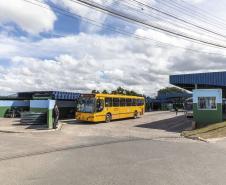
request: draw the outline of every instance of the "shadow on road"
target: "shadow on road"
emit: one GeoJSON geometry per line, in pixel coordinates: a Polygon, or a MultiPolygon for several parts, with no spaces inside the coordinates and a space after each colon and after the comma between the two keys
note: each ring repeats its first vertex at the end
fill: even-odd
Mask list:
{"type": "MultiPolygon", "coordinates": [[[[104,122],[106,121],[96,122],[81,121],[80,121],[73,119],[69,119],[71,120],[61,120],[62,123],[70,124],[75,125],[94,125],[103,123],[107,124],[109,124],[104,122]]],[[[111,124],[113,122],[117,122],[115,123],[125,120],[131,120],[129,119],[133,120],[135,118],[125,118],[121,119],[111,120],[111,124]]]]}
{"type": "Polygon", "coordinates": [[[73,119],[71,120],[61,120],[62,123],[70,124],[75,125],[94,125],[99,123],[91,122],[80,121],[73,119]]]}
{"type": "Polygon", "coordinates": [[[12,126],[13,126],[17,127],[15,126],[22,127],[24,129],[41,130],[45,130],[49,128],[48,127],[46,123],[40,124],[25,124],[24,122],[24,124],[19,121],[21,120],[16,119],[18,120],[13,120],[12,122],[12,126]]]}
{"type": "Polygon", "coordinates": [[[137,127],[153,129],[165,130],[169,132],[175,132],[179,133],[185,130],[189,130],[191,128],[192,122],[192,121],[188,119],[183,115],[184,116],[179,116],[172,118],[167,119],[153,122],[145,124],[135,126],[137,127]]]}

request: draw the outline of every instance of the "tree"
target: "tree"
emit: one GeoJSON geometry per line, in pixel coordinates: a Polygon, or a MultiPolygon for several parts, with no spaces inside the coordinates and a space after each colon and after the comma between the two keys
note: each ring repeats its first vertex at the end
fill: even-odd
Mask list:
{"type": "Polygon", "coordinates": [[[100,92],[96,90],[92,90],[91,92],[92,94],[96,94],[100,93],[100,92]]]}
{"type": "Polygon", "coordinates": [[[104,94],[109,94],[107,90],[104,89],[102,92],[104,94]]]}
{"type": "Polygon", "coordinates": [[[124,88],[120,87],[119,86],[116,90],[112,91],[112,94],[125,94],[126,90],[124,88]]]}
{"type": "MultiPolygon", "coordinates": [[[[116,90],[112,90],[111,93],[112,94],[121,94],[126,95],[139,96],[143,96],[143,95],[136,92],[132,90],[128,90],[123,88],[119,86],[116,90]]],[[[92,90],[92,94],[93,93],[95,94],[100,93],[100,91],[96,90],[92,90]]],[[[110,94],[105,88],[102,92],[104,94],[110,94]]]]}
{"type": "Polygon", "coordinates": [[[158,95],[161,94],[176,93],[186,93],[186,91],[182,89],[175,87],[168,87],[161,89],[158,91],[158,95]]]}
{"type": "Polygon", "coordinates": [[[115,90],[111,91],[111,94],[117,94],[117,91],[113,91],[115,90]]]}

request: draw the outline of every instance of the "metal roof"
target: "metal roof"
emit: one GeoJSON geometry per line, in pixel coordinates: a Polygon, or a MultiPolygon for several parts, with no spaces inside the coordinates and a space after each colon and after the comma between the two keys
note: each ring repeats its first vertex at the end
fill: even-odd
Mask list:
{"type": "Polygon", "coordinates": [[[146,99],[146,102],[151,103],[170,103],[175,102],[175,100],[181,99],[181,100],[185,99],[184,100],[188,98],[192,97],[192,93],[188,93],[184,92],[185,93],[163,93],[159,94],[156,98],[150,98],[150,97],[146,99]]]}
{"type": "Polygon", "coordinates": [[[156,99],[162,99],[160,100],[164,99],[179,98],[187,98],[192,97],[192,94],[190,93],[183,92],[185,93],[160,93],[157,97],[156,99]]]}
{"type": "Polygon", "coordinates": [[[195,84],[199,85],[198,86],[198,88],[219,88],[226,89],[226,71],[222,71],[224,72],[218,72],[200,73],[188,74],[176,75],[172,75],[169,77],[170,83],[170,84],[175,85],[188,90],[191,90],[195,88],[195,84]]]}
{"type": "Polygon", "coordinates": [[[18,98],[28,99],[41,98],[45,99],[45,98],[49,99],[60,100],[70,100],[70,101],[78,99],[80,95],[80,93],[69,92],[57,91],[33,91],[31,92],[19,92],[18,94],[18,98]]]}

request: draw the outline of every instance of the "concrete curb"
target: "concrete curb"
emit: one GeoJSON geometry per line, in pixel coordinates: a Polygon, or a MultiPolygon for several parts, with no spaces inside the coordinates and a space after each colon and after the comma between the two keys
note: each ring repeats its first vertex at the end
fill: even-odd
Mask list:
{"type": "Polygon", "coordinates": [[[0,128],[0,132],[3,133],[16,133],[14,134],[19,133],[38,133],[51,132],[58,131],[62,129],[63,123],[59,123],[58,127],[55,129],[49,129],[47,128],[42,130],[38,130],[24,131],[20,131],[6,130],[1,130],[0,128]]]}
{"type": "Polygon", "coordinates": [[[224,140],[226,139],[226,137],[221,137],[219,138],[215,138],[207,139],[209,143],[215,143],[219,141],[224,140]]]}
{"type": "Polygon", "coordinates": [[[182,136],[185,138],[195,140],[204,142],[209,143],[211,142],[207,140],[209,139],[205,139],[201,137],[191,136],[182,136]]]}
{"type": "Polygon", "coordinates": [[[55,129],[52,130],[58,131],[61,130],[64,124],[64,123],[61,122],[57,125],[59,126],[55,129]]]}

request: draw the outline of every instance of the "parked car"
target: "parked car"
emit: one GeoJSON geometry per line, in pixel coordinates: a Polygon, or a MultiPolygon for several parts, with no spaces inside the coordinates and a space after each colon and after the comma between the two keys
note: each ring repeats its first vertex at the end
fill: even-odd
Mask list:
{"type": "Polygon", "coordinates": [[[185,114],[187,118],[193,118],[193,111],[191,110],[187,111],[186,112],[185,114]]]}

